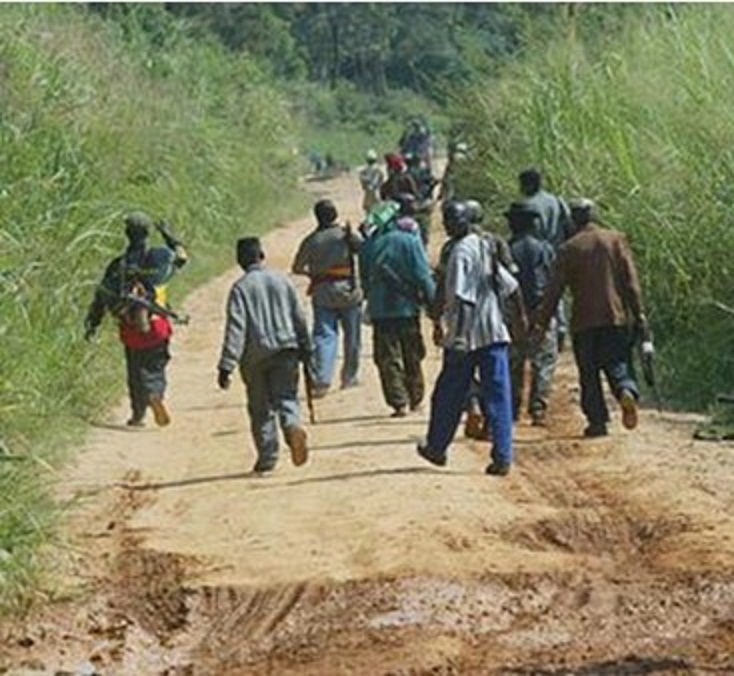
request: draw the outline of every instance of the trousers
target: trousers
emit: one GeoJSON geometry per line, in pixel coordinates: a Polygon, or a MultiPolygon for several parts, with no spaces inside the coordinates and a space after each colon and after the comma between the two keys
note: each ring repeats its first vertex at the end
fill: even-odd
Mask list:
{"type": "Polygon", "coordinates": [[[393,408],[416,407],[422,402],[425,392],[425,386],[422,368],[422,362],[426,355],[426,350],[421,331],[419,317],[373,320],[373,354],[380,378],[384,398],[387,404],[393,408]]]}
{"type": "Polygon", "coordinates": [[[541,413],[547,409],[552,380],[555,370],[558,355],[556,322],[552,320],[550,325],[539,345],[534,346],[525,341],[513,343],[510,353],[511,375],[513,399],[513,416],[515,420],[519,417],[525,386],[525,363],[530,362],[530,387],[528,403],[528,411],[531,415],[541,413]]]}
{"type": "Polygon", "coordinates": [[[279,446],[277,427],[278,421],[283,432],[290,427],[300,425],[300,408],[298,399],[299,365],[297,350],[283,350],[261,361],[241,369],[241,374],[246,388],[247,408],[250,419],[251,430],[258,457],[257,463],[261,470],[272,469],[277,462],[279,446]]]}
{"type": "Polygon", "coordinates": [[[579,374],[582,411],[591,425],[603,425],[609,422],[609,413],[602,390],[601,373],[605,374],[613,395],[618,401],[624,389],[630,391],[635,398],[639,398],[639,390],[629,367],[630,345],[629,331],[627,327],[609,326],[581,330],[572,335],[574,355],[579,374]]]}
{"type": "Polygon", "coordinates": [[[328,308],[314,304],[314,325],[313,329],[315,386],[320,387],[328,387],[332,382],[338,350],[338,337],[340,326],[343,333],[343,346],[344,358],[341,374],[341,386],[355,385],[358,373],[361,338],[361,305],[340,309],[328,308]]]}
{"type": "Polygon", "coordinates": [[[444,349],[442,369],[436,382],[432,396],[427,445],[431,452],[437,455],[445,454],[457,430],[465,404],[475,369],[479,369],[479,402],[485,417],[489,422],[493,439],[492,460],[504,464],[510,464],[513,458],[512,437],[512,407],[508,347],[507,343],[497,343],[468,352],[444,349]]]}
{"type": "Polygon", "coordinates": [[[144,416],[152,396],[164,397],[167,383],[165,369],[170,358],[169,347],[170,342],[166,341],[154,347],[145,349],[125,348],[125,354],[128,390],[133,418],[141,420],[144,416]]]}

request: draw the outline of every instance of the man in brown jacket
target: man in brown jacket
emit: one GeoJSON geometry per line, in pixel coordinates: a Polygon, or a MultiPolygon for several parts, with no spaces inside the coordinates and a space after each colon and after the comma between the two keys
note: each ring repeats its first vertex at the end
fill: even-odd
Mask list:
{"type": "Polygon", "coordinates": [[[620,403],[625,428],[632,429],[637,426],[637,400],[640,392],[629,368],[630,328],[635,326],[642,336],[648,333],[647,322],[643,312],[638,274],[626,238],[622,233],[602,228],[594,222],[594,205],[591,200],[583,199],[571,203],[571,215],[575,234],[560,247],[547,292],[539,311],[533,333],[535,337],[543,335],[566,287],[570,288],[573,304],[571,326],[574,354],[579,372],[582,409],[588,421],[584,437],[606,436],[609,417],[602,390],[601,371],[605,374],[615,397],[620,403]]]}

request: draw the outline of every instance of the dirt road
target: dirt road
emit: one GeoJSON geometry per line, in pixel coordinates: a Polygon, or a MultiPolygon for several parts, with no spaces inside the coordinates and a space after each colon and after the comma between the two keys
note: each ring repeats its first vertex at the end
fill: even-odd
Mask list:
{"type": "MultiPolygon", "coordinates": [[[[305,468],[293,468],[285,452],[274,476],[260,479],[247,474],[254,461],[239,383],[224,394],[216,388],[215,375],[227,288],[238,274],[235,270],[194,292],[185,305],[194,322],[176,334],[169,399],[175,422],[167,429],[125,430],[125,404],[110,413],[109,425],[92,430],[76,466],[67,472],[61,491],[81,498],[69,529],[68,596],[27,622],[4,628],[1,664],[13,673],[196,674],[357,674],[460,673],[561,674],[734,673],[734,446],[691,441],[692,418],[643,411],[640,431],[628,434],[616,424],[607,440],[581,441],[574,367],[565,354],[556,385],[548,430],[519,425],[516,436],[517,463],[507,479],[484,476],[488,447],[458,438],[446,470],[429,467],[415,455],[415,444],[426,429],[427,409],[402,420],[389,419],[372,363],[370,330],[364,327],[362,386],[317,401],[319,424],[309,427],[312,456],[305,468]]],[[[313,225],[309,218],[272,231],[266,240],[269,265],[287,269],[298,241],[313,225]]],[[[332,196],[342,212],[357,221],[357,179],[347,176],[312,188],[332,196]]],[[[426,362],[429,383],[433,383],[441,355],[432,349],[426,362]]]]}

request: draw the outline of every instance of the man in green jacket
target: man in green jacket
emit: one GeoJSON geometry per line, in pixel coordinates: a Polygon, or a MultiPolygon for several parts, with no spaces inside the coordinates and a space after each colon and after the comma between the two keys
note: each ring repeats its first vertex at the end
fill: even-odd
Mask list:
{"type": "Polygon", "coordinates": [[[420,326],[420,307],[433,302],[435,287],[426,253],[420,238],[419,229],[411,213],[414,200],[408,195],[400,195],[401,214],[388,225],[366,241],[360,253],[360,273],[373,326],[373,353],[386,402],[394,409],[393,417],[405,417],[408,407],[414,411],[423,401],[425,388],[421,362],[425,358],[426,352],[420,326]]]}

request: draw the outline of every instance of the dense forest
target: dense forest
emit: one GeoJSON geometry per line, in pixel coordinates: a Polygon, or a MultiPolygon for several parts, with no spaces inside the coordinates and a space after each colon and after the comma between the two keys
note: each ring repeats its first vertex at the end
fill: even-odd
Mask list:
{"type": "Polygon", "coordinates": [[[244,50],[268,64],[276,75],[288,78],[306,77],[334,88],[342,80],[354,84],[359,90],[379,96],[387,95],[391,90],[406,89],[431,96],[440,96],[442,82],[465,83],[478,73],[494,71],[500,61],[511,56],[519,48],[519,9],[513,5],[466,3],[399,4],[376,3],[190,4],[171,4],[165,7],[176,14],[185,16],[210,29],[232,50],[244,50]]]}

